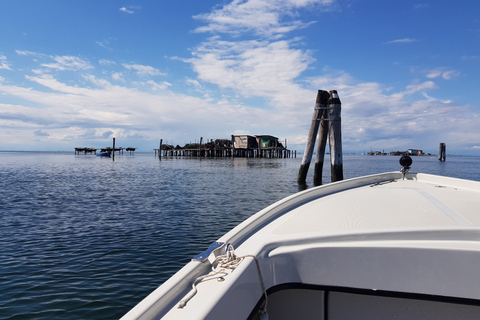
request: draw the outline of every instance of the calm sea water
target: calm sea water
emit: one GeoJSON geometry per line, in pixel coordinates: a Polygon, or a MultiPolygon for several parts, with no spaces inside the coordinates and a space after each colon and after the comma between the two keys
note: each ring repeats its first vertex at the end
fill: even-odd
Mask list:
{"type": "MultiPolygon", "coordinates": [[[[296,180],[301,159],[186,159],[164,158],[160,161],[152,154],[116,155],[115,159],[69,153],[0,152],[0,319],[118,319],[193,257],[226,232],[251,215],[281,198],[299,191],[296,180]]],[[[415,157],[411,171],[480,180],[480,157],[458,157],[449,157],[442,163],[432,157],[415,157]]],[[[344,155],[344,176],[348,178],[387,171],[399,171],[398,157],[344,155]]],[[[328,164],[324,173],[324,182],[328,182],[330,173],[328,164]]],[[[309,172],[307,180],[311,185],[313,172],[309,172]]]]}

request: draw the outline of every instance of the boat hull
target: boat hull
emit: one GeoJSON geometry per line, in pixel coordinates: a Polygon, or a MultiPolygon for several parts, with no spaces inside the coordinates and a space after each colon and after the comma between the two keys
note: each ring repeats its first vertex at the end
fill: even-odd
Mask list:
{"type": "Polygon", "coordinates": [[[105,157],[109,157],[111,156],[111,152],[103,152],[101,153],[96,153],[96,156],[105,157]]]}

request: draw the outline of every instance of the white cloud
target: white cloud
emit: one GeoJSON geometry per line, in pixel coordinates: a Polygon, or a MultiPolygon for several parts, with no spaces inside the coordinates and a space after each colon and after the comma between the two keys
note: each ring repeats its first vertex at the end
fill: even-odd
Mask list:
{"type": "Polygon", "coordinates": [[[296,91],[300,88],[293,82],[314,60],[310,52],[292,48],[297,43],[293,40],[289,41],[239,41],[235,42],[223,41],[219,37],[215,37],[202,44],[193,51],[193,58],[186,61],[191,63],[201,80],[216,84],[223,88],[233,89],[243,95],[248,96],[266,97],[288,103],[290,99],[283,97],[286,92],[296,91]]]}
{"type": "Polygon", "coordinates": [[[47,63],[41,65],[44,67],[59,70],[85,70],[93,68],[88,61],[86,61],[78,57],[72,56],[54,56],[56,57],[51,57],[57,62],[55,63],[47,63]]]}
{"type": "Polygon", "coordinates": [[[107,40],[104,40],[100,41],[96,41],[96,45],[97,44],[102,47],[108,49],[112,49],[109,46],[109,42],[107,40]]]}
{"type": "Polygon", "coordinates": [[[77,87],[69,86],[59,81],[52,76],[54,75],[46,74],[40,74],[37,76],[25,76],[25,78],[41,85],[52,90],[64,93],[68,93],[81,95],[87,93],[88,89],[77,87]]]}
{"type": "Polygon", "coordinates": [[[401,38],[403,39],[399,39],[388,41],[387,40],[386,44],[395,44],[410,43],[419,41],[417,39],[407,38],[401,38]]]}
{"type": "Polygon", "coordinates": [[[399,92],[400,93],[396,93],[392,96],[404,97],[406,95],[410,95],[417,92],[426,90],[430,89],[434,89],[437,88],[436,84],[432,81],[425,81],[427,82],[412,84],[407,86],[405,91],[399,92]]]}
{"type": "Polygon", "coordinates": [[[6,56],[0,55],[0,69],[12,70],[11,69],[9,63],[5,60],[7,60],[6,56]]]}
{"type": "Polygon", "coordinates": [[[124,80],[123,75],[121,72],[116,72],[112,74],[112,79],[116,81],[120,81],[125,82],[125,78],[124,80]]]}
{"type": "Polygon", "coordinates": [[[129,14],[133,14],[136,12],[133,10],[141,10],[142,8],[142,6],[135,5],[131,5],[127,7],[122,7],[118,10],[120,11],[129,14]]]}
{"type": "Polygon", "coordinates": [[[331,0],[235,0],[219,9],[215,10],[210,13],[194,16],[197,20],[205,21],[207,24],[194,30],[197,32],[207,32],[237,34],[244,32],[250,32],[267,37],[276,36],[298,29],[307,27],[310,23],[305,23],[300,20],[288,19],[282,20],[285,16],[290,18],[296,15],[295,10],[316,5],[321,9],[330,7],[335,1],[331,0]]]}
{"type": "Polygon", "coordinates": [[[129,14],[133,14],[134,12],[133,10],[129,10],[125,7],[121,7],[119,10],[122,12],[129,14]]]}
{"type": "Polygon", "coordinates": [[[449,80],[455,77],[458,77],[460,73],[458,71],[454,70],[449,70],[445,68],[438,68],[436,69],[428,70],[426,76],[429,78],[441,78],[445,80],[449,80]]]}
{"type": "Polygon", "coordinates": [[[187,84],[192,85],[197,88],[201,88],[201,85],[199,81],[195,79],[193,79],[187,78],[186,81],[187,84]]]}
{"type": "Polygon", "coordinates": [[[27,56],[40,56],[43,55],[35,52],[24,50],[15,50],[18,55],[27,56]]]}
{"type": "Polygon", "coordinates": [[[83,75],[83,78],[88,81],[100,87],[106,87],[111,86],[111,83],[104,79],[99,79],[93,75],[83,75]]]}
{"type": "Polygon", "coordinates": [[[151,85],[154,90],[158,89],[163,90],[165,90],[172,86],[172,84],[166,81],[165,81],[161,83],[156,83],[155,81],[151,80],[150,80],[146,82],[150,85],[151,85]]]}
{"type": "MultiPolygon", "coordinates": [[[[83,134],[90,128],[95,129],[95,139],[102,140],[101,134],[109,130],[115,132],[116,137],[137,137],[142,136],[146,139],[158,140],[157,137],[174,136],[180,139],[186,127],[193,136],[211,132],[210,122],[215,121],[216,137],[222,137],[222,131],[227,138],[231,133],[230,128],[247,124],[256,119],[266,118],[254,109],[243,106],[232,105],[220,106],[209,103],[205,100],[165,91],[171,85],[167,82],[157,83],[150,81],[145,84],[161,89],[155,93],[143,92],[133,87],[105,86],[94,89],[75,87],[61,82],[49,75],[30,79],[54,90],[45,92],[13,86],[0,86],[0,93],[19,98],[23,101],[28,101],[23,105],[13,105],[0,107],[0,124],[3,128],[12,127],[16,128],[48,131],[50,140],[62,141],[66,139],[69,141],[83,139],[83,134]],[[238,118],[232,119],[233,110],[238,118]]],[[[86,77],[92,82],[102,84],[105,80],[92,77],[86,77]]],[[[0,129],[0,135],[5,143],[5,131],[0,129]]]]}
{"type": "Polygon", "coordinates": [[[125,68],[129,70],[133,70],[140,76],[162,76],[166,75],[166,74],[151,66],[148,66],[136,64],[122,64],[125,68]]]}
{"type": "Polygon", "coordinates": [[[103,59],[101,59],[97,62],[101,65],[106,66],[111,66],[116,65],[116,62],[111,60],[103,59]]]}

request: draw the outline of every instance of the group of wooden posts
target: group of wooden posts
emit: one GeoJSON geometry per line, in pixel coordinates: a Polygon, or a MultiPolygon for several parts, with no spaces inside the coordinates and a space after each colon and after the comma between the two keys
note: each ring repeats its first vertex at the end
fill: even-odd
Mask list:
{"type": "Polygon", "coordinates": [[[310,165],[315,145],[317,134],[318,132],[318,142],[315,163],[314,176],[313,180],[315,185],[322,185],[323,165],[327,141],[329,138],[330,149],[331,171],[331,182],[343,180],[343,162],[341,132],[341,102],[336,90],[327,91],[319,90],[318,92],[310,129],[308,135],[304,154],[297,178],[297,182],[301,185],[305,185],[307,173],[310,165]]]}
{"type": "MultiPolygon", "coordinates": [[[[301,185],[305,185],[307,173],[310,165],[318,132],[318,141],[313,181],[315,185],[322,185],[323,166],[327,140],[329,140],[330,148],[331,172],[331,182],[343,180],[343,164],[342,151],[341,128],[341,102],[336,90],[327,91],[319,90],[318,92],[310,129],[308,135],[304,154],[297,178],[297,182],[301,185]]],[[[440,143],[438,161],[446,161],[446,143],[440,143]]]]}

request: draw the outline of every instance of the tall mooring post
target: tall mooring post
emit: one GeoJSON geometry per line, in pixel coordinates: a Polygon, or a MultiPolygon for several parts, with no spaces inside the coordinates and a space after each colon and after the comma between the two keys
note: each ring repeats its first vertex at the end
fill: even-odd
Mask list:
{"type": "Polygon", "coordinates": [[[307,140],[304,154],[297,179],[298,184],[304,185],[311,160],[314,148],[317,132],[319,137],[315,162],[314,185],[321,185],[322,181],[323,167],[326,144],[329,136],[330,147],[331,167],[331,182],[343,180],[343,162],[341,136],[341,103],[336,90],[328,91],[319,90],[317,94],[317,98],[311,125],[307,140]]]}
{"type": "Polygon", "coordinates": [[[446,159],[446,144],[444,143],[440,143],[439,149],[438,160],[441,161],[445,161],[446,159]]]}
{"type": "Polygon", "coordinates": [[[297,182],[300,184],[305,184],[308,171],[313,153],[317,133],[321,119],[321,116],[325,110],[326,103],[325,98],[328,92],[322,90],[318,90],[314,112],[312,117],[311,126],[308,135],[304,153],[299,171],[297,178],[297,182]]]}
{"type": "Polygon", "coordinates": [[[112,153],[113,151],[112,156],[112,161],[114,161],[115,157],[115,137],[113,137],[113,144],[112,153]]]}
{"type": "Polygon", "coordinates": [[[161,161],[161,154],[163,139],[160,139],[158,152],[158,156],[161,161]]]}
{"type": "Polygon", "coordinates": [[[336,90],[332,90],[330,93],[330,98],[327,105],[328,111],[329,125],[330,147],[331,169],[331,182],[339,181],[343,180],[343,154],[342,150],[341,127],[341,103],[338,94],[336,90]]]}
{"type": "Polygon", "coordinates": [[[318,136],[318,140],[316,156],[315,160],[314,175],[313,179],[314,181],[314,185],[322,185],[322,180],[324,159],[329,130],[328,113],[327,104],[330,96],[328,92],[322,90],[321,105],[320,116],[320,122],[318,136]]]}

